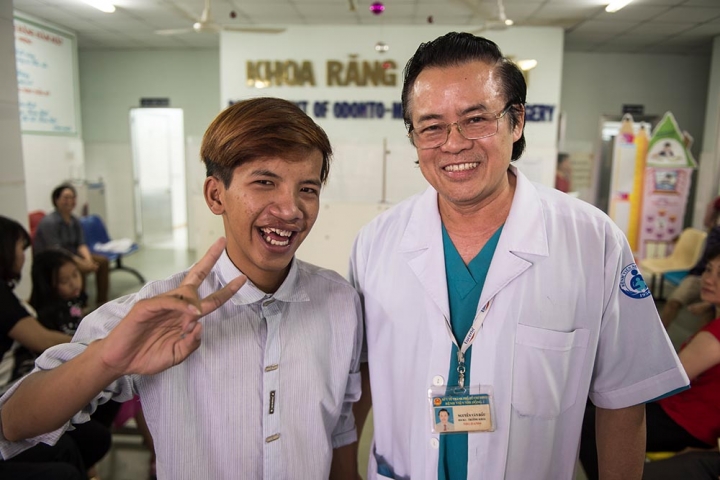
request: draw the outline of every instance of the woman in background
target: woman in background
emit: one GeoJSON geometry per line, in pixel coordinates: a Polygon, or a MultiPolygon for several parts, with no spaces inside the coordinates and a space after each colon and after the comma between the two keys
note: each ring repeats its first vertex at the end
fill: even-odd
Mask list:
{"type": "MultiPolygon", "coordinates": [[[[12,291],[20,280],[25,258],[25,251],[30,245],[30,237],[24,228],[16,221],[0,216],[0,307],[0,380],[0,393],[12,387],[15,381],[32,370],[35,356],[57,344],[69,342],[72,338],[64,333],[49,329],[42,325],[31,312],[33,308],[23,303],[12,291]]],[[[21,462],[35,463],[40,462],[69,462],[80,472],[85,472],[87,467],[95,465],[109,450],[111,441],[109,430],[96,422],[91,421],[77,426],[75,430],[69,431],[53,446],[39,444],[20,453],[7,461],[8,463],[21,462]]],[[[3,465],[0,471],[6,470],[11,465],[3,465]]]]}

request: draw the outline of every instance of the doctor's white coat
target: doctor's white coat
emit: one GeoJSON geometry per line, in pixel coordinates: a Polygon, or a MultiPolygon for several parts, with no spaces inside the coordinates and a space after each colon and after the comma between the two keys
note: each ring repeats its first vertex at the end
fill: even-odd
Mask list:
{"type": "MultiPolygon", "coordinates": [[[[652,299],[638,272],[625,237],[604,213],[592,206],[554,190],[535,185],[513,167],[509,167],[517,177],[516,192],[485,283],[479,306],[494,298],[492,306],[473,345],[470,385],[491,385],[494,389],[496,432],[469,434],[468,469],[470,479],[557,480],[574,478],[580,431],[588,395],[599,408],[621,408],[645,402],[689,384],[660,321],[652,299]]],[[[363,298],[367,352],[370,368],[374,418],[374,438],[367,478],[429,480],[437,478],[438,436],[432,432],[434,418],[429,407],[428,387],[446,382],[452,345],[445,324],[449,309],[437,193],[430,187],[425,192],[403,202],[376,218],[358,234],[351,258],[351,279],[363,298]],[[394,472],[394,478],[377,475],[378,460],[394,472]]]]}

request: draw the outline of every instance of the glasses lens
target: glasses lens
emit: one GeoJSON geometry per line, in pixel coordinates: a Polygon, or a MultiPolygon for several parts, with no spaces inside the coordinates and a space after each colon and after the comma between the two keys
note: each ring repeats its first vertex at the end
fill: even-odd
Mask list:
{"type": "Polygon", "coordinates": [[[434,148],[446,142],[448,135],[448,129],[446,124],[440,124],[422,128],[422,129],[413,131],[414,142],[417,147],[422,148],[434,148]]]}
{"type": "Polygon", "coordinates": [[[461,129],[464,136],[469,139],[477,139],[493,135],[497,132],[498,121],[496,115],[477,115],[461,120],[459,123],[461,129]]]}

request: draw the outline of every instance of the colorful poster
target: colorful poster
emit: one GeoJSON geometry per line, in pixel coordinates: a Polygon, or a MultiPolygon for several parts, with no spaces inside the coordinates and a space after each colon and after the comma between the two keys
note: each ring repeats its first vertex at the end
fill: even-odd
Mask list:
{"type": "Polygon", "coordinates": [[[692,171],[697,165],[687,146],[685,138],[672,114],[668,112],[657,126],[649,142],[644,179],[640,234],[640,250],[637,255],[641,258],[669,255],[672,244],[683,230],[683,224],[691,182],[692,171]]]}

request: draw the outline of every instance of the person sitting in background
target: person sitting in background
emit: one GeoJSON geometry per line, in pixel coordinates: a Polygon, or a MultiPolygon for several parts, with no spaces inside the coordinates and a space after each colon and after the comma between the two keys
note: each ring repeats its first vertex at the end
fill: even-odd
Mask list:
{"type": "Polygon", "coordinates": [[[558,153],[555,184],[555,188],[565,193],[571,192],[571,177],[572,169],[569,155],[566,153],[558,153]]]}
{"type": "Polygon", "coordinates": [[[82,275],[72,256],[64,250],[52,249],[41,252],[34,256],[32,268],[32,291],[30,299],[31,306],[36,310],[39,322],[47,328],[65,333],[71,336],[75,334],[80,322],[85,314],[84,310],[87,304],[87,296],[82,289],[82,275]]]}
{"type": "MultiPolygon", "coordinates": [[[[717,318],[694,335],[680,350],[679,358],[691,382],[690,388],[673,395],[646,404],[646,414],[647,436],[646,451],[662,451],[679,452],[688,448],[710,449],[717,446],[717,441],[720,436],[720,356],[720,318],[717,318]]],[[[583,423],[580,454],[580,459],[587,475],[590,480],[598,479],[595,434],[595,422],[594,407],[589,404],[583,423]]],[[[720,307],[720,244],[708,250],[706,268],[702,275],[701,299],[717,307],[720,307]]],[[[682,476],[675,478],[687,478],[682,476]]]]}
{"type": "MultiPolygon", "coordinates": [[[[32,267],[32,289],[30,304],[37,312],[40,323],[47,328],[65,333],[70,336],[74,335],[85,314],[84,308],[88,297],[82,290],[82,274],[71,256],[63,250],[51,249],[35,255],[32,267]]],[[[111,400],[106,403],[98,406],[91,418],[105,427],[109,433],[113,423],[125,423],[117,421],[122,404],[111,400]]],[[[127,417],[134,417],[144,442],[154,459],[153,441],[143,417],[139,400],[135,397],[125,408],[133,413],[127,417]]],[[[151,459],[151,471],[153,468],[151,459]]]]}
{"type": "MultiPolygon", "coordinates": [[[[31,307],[26,307],[12,291],[21,278],[21,273],[25,260],[25,251],[30,245],[30,237],[23,227],[14,220],[0,216],[0,306],[0,359],[0,391],[6,391],[21,377],[32,370],[35,355],[53,346],[71,341],[71,337],[66,334],[46,328],[30,313],[31,307]],[[21,355],[20,352],[29,352],[21,355]]],[[[93,421],[62,436],[55,446],[39,444],[8,461],[21,463],[66,462],[75,466],[78,472],[84,472],[87,466],[93,465],[103,457],[110,447],[110,434],[93,421]]],[[[8,466],[2,465],[0,472],[15,472],[16,466],[8,466]]]]}
{"type": "Polygon", "coordinates": [[[695,266],[691,268],[688,274],[672,292],[665,303],[660,314],[663,325],[667,328],[676,318],[682,308],[686,305],[692,314],[702,317],[707,323],[715,317],[715,309],[711,304],[701,301],[700,291],[701,287],[701,276],[705,269],[708,260],[707,256],[709,250],[720,244],[720,226],[718,222],[720,215],[720,195],[708,204],[703,221],[705,227],[708,231],[702,256],[695,266]]]}
{"type": "Polygon", "coordinates": [[[33,242],[34,255],[52,248],[62,248],[70,253],[83,274],[94,273],[96,277],[97,295],[96,302],[99,307],[108,301],[109,283],[109,262],[107,258],[101,255],[93,255],[85,243],[82,227],[79,221],[72,213],[76,205],[77,192],[71,184],[61,184],[53,190],[51,196],[55,211],[45,216],[38,225],[33,242]]]}

